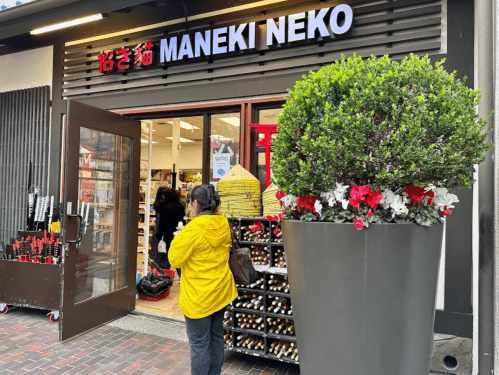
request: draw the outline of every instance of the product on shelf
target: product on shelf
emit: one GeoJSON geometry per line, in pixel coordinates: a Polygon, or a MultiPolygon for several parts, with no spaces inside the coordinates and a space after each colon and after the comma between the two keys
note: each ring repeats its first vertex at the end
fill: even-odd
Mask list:
{"type": "Polygon", "coordinates": [[[281,243],[283,242],[282,235],[281,225],[277,223],[272,223],[271,227],[273,234],[273,241],[271,242],[281,243]]]}
{"type": "Polygon", "coordinates": [[[268,289],[271,291],[275,291],[285,293],[289,293],[289,284],[286,276],[284,275],[270,275],[269,278],[268,285],[268,289]]]}
{"type": "Polygon", "coordinates": [[[221,201],[221,203],[219,211],[227,217],[254,217],[261,216],[262,212],[260,188],[260,181],[240,165],[236,164],[217,184],[217,188],[221,201]]]}
{"type": "Polygon", "coordinates": [[[252,294],[247,293],[238,296],[235,301],[232,302],[232,305],[237,308],[242,308],[260,310],[264,311],[264,296],[254,293],[252,294]]]}
{"type": "Polygon", "coordinates": [[[225,343],[226,344],[230,347],[232,347],[234,343],[233,344],[232,337],[232,331],[228,330],[224,330],[223,333],[223,335],[225,343]]]}
{"type": "Polygon", "coordinates": [[[241,288],[252,289],[256,289],[256,290],[260,289],[264,289],[264,279],[262,276],[259,280],[255,281],[255,283],[248,285],[244,285],[236,284],[236,287],[241,288]]]}
{"type": "Polygon", "coordinates": [[[262,193],[263,213],[263,217],[271,216],[273,217],[282,214],[281,204],[276,195],[278,191],[278,187],[273,183],[262,193]]]}
{"type": "Polygon", "coordinates": [[[294,323],[294,319],[288,319],[272,317],[268,317],[267,319],[268,333],[273,334],[294,335],[295,330],[294,323]]]}
{"type": "Polygon", "coordinates": [[[233,326],[232,315],[231,311],[230,310],[226,310],[224,314],[224,318],[223,323],[224,326],[229,326],[227,327],[233,326]]]}
{"type": "Polygon", "coordinates": [[[276,250],[275,248],[273,259],[273,267],[282,268],[286,268],[287,266],[284,248],[277,248],[276,250]]]}
{"type": "Polygon", "coordinates": [[[269,347],[269,353],[276,354],[278,359],[285,357],[298,361],[298,351],[296,343],[283,340],[274,340],[269,347]]]}
{"type": "Polygon", "coordinates": [[[254,350],[263,349],[264,349],[265,345],[265,341],[263,337],[247,334],[241,333],[237,333],[236,340],[236,346],[254,350]]]}
{"type": "Polygon", "coordinates": [[[272,296],[269,298],[269,302],[267,305],[267,311],[275,314],[292,315],[292,306],[291,301],[290,299],[285,297],[272,296]]]}
{"type": "Polygon", "coordinates": [[[268,246],[258,245],[252,245],[251,248],[252,260],[254,265],[265,265],[269,264],[269,248],[268,246]]]}
{"type": "Polygon", "coordinates": [[[267,226],[260,222],[261,221],[257,221],[250,225],[243,225],[242,230],[243,241],[264,242],[270,242],[270,233],[267,226]]]}
{"type": "Polygon", "coordinates": [[[235,327],[264,331],[265,327],[265,323],[263,315],[248,313],[241,313],[237,312],[239,313],[235,313],[236,323],[235,327]]]}
{"type": "Polygon", "coordinates": [[[61,254],[59,238],[54,238],[54,233],[52,233],[49,239],[46,231],[44,231],[44,236],[41,240],[34,237],[21,238],[20,240],[16,240],[13,249],[15,258],[14,260],[21,262],[29,262],[43,264],[58,264],[61,260],[61,254]]]}

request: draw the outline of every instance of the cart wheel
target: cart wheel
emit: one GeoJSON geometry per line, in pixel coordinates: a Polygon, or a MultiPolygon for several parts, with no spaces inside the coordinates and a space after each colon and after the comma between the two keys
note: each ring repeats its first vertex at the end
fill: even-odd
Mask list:
{"type": "Polygon", "coordinates": [[[55,317],[55,314],[53,313],[52,312],[49,316],[49,318],[50,322],[54,324],[58,324],[59,320],[59,316],[55,317]]]}
{"type": "Polygon", "coordinates": [[[0,315],[4,315],[7,314],[8,310],[9,310],[7,305],[4,305],[2,309],[1,306],[3,305],[0,305],[0,315]]]}

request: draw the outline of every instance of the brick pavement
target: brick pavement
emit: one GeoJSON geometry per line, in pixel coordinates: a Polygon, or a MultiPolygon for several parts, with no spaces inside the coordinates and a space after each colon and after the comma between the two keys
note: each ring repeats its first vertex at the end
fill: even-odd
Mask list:
{"type": "MultiPolygon", "coordinates": [[[[51,324],[43,311],[20,308],[11,308],[8,314],[0,317],[0,374],[20,374],[84,374],[95,375],[148,374],[153,375],[158,374],[185,375],[190,374],[190,362],[189,347],[187,343],[167,338],[139,333],[107,325],[94,330],[89,333],[65,343],[58,342],[58,325],[51,324]]],[[[297,366],[235,353],[226,352],[223,375],[299,375],[299,370],[297,366]]]]}

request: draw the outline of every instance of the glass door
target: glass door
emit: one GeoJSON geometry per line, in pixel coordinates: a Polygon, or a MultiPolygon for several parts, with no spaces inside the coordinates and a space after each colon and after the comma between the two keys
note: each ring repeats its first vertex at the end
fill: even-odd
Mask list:
{"type": "Polygon", "coordinates": [[[64,206],[66,210],[63,225],[63,240],[64,246],[61,321],[60,339],[64,341],[132,311],[135,307],[135,281],[137,237],[140,157],[140,123],[135,120],[70,100],[68,110],[64,194],[64,206]]]}

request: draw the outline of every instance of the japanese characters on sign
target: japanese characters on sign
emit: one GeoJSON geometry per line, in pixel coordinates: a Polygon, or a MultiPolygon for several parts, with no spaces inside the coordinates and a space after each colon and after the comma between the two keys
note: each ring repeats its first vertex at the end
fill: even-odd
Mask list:
{"type": "Polygon", "coordinates": [[[142,43],[133,48],[122,47],[122,48],[116,50],[104,52],[98,55],[98,63],[99,67],[98,71],[103,73],[114,72],[118,70],[124,71],[133,69],[135,67],[146,67],[154,65],[155,61],[155,52],[154,54],[155,45],[150,42],[142,43]]]}

